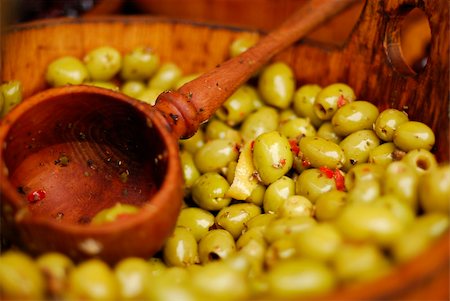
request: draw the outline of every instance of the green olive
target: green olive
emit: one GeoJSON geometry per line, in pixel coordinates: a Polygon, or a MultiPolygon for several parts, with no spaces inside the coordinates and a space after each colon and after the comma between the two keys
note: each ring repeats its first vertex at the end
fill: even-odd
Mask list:
{"type": "Polygon", "coordinates": [[[139,207],[127,204],[117,203],[112,207],[104,209],[99,212],[92,218],[91,223],[94,224],[101,224],[115,221],[121,218],[125,218],[130,215],[133,214],[137,213],[139,211],[139,207]]]}
{"type": "Polygon", "coordinates": [[[280,133],[289,139],[296,138],[307,137],[311,137],[316,135],[316,131],[312,124],[310,123],[308,119],[296,117],[281,123],[278,129],[280,133]]]}
{"type": "Polygon", "coordinates": [[[147,103],[153,106],[154,104],[155,106],[158,96],[164,91],[160,88],[158,87],[148,87],[146,88],[136,96],[137,99],[145,103],[147,103]]]}
{"type": "Polygon", "coordinates": [[[202,74],[197,73],[193,73],[193,74],[184,75],[179,78],[175,83],[174,88],[177,90],[183,86],[185,84],[195,79],[201,75],[202,74]]]}
{"type": "Polygon", "coordinates": [[[159,56],[155,53],[153,49],[149,47],[137,47],[130,52],[126,53],[123,58],[123,64],[120,73],[122,79],[127,81],[132,80],[140,80],[140,81],[149,79],[156,71],[159,66],[160,61],[159,56]]]}
{"type": "Polygon", "coordinates": [[[128,257],[118,262],[114,269],[115,276],[119,283],[120,296],[122,300],[142,300],[145,296],[145,292],[147,283],[152,279],[152,271],[150,266],[147,261],[141,258],[133,257],[128,257]]]}
{"type": "Polygon", "coordinates": [[[354,101],[343,106],[337,109],[331,120],[332,125],[334,126],[334,130],[338,135],[345,136],[357,131],[362,130],[368,129],[372,129],[373,125],[379,114],[378,108],[370,102],[364,101],[354,101]]]}
{"type": "Polygon", "coordinates": [[[245,227],[245,223],[257,215],[261,214],[261,208],[256,205],[248,203],[239,203],[237,204],[233,204],[220,210],[216,216],[215,221],[217,225],[231,233],[234,239],[237,239],[241,234],[245,227]]]}
{"type": "MultiPolygon", "coordinates": [[[[288,109],[284,109],[279,112],[279,119],[280,125],[281,125],[286,122],[296,118],[298,118],[298,117],[294,111],[290,108],[286,108],[288,109]]],[[[309,120],[305,118],[303,118],[305,121],[309,123],[309,120]]]]}
{"type": "Polygon", "coordinates": [[[265,265],[270,269],[277,265],[282,261],[292,258],[296,255],[296,249],[294,244],[294,240],[289,238],[280,238],[270,244],[266,251],[265,256],[265,265]]]}
{"type": "Polygon", "coordinates": [[[358,202],[356,203],[349,204],[343,208],[339,216],[337,217],[336,224],[345,239],[356,242],[367,242],[374,243],[380,246],[388,246],[393,243],[400,237],[404,230],[404,226],[388,208],[380,206],[375,206],[371,204],[358,202]]]}
{"type": "Polygon", "coordinates": [[[341,245],[343,240],[341,234],[336,228],[336,227],[328,223],[320,223],[309,228],[299,233],[295,239],[295,246],[298,256],[324,261],[328,261],[332,259],[334,255],[341,245]]]}
{"type": "Polygon", "coordinates": [[[344,207],[346,203],[346,197],[347,193],[343,191],[336,190],[332,190],[322,194],[318,197],[315,203],[315,216],[317,220],[321,222],[330,221],[334,220],[340,213],[344,207]]]}
{"type": "Polygon", "coordinates": [[[192,197],[195,203],[200,207],[206,210],[219,210],[227,206],[230,203],[231,199],[224,196],[230,186],[226,179],[218,173],[214,172],[207,172],[209,173],[202,174],[194,183],[191,189],[192,197]]]}
{"type": "Polygon", "coordinates": [[[383,180],[383,184],[382,185],[384,193],[392,194],[399,198],[403,202],[412,207],[410,208],[416,209],[418,205],[418,186],[419,178],[413,168],[406,163],[402,161],[396,161],[387,166],[383,180]]]}
{"type": "Polygon", "coordinates": [[[208,211],[200,208],[192,207],[188,207],[183,209],[182,209],[178,217],[177,222],[177,226],[181,226],[191,231],[197,241],[199,241],[209,230],[214,224],[214,215],[208,211]]]}
{"type": "Polygon", "coordinates": [[[47,281],[47,288],[51,295],[55,296],[59,296],[63,293],[66,288],[67,284],[67,278],[70,272],[75,266],[73,262],[70,258],[63,254],[55,252],[49,252],[41,255],[37,258],[36,263],[39,268],[45,276],[47,281]]]}
{"type": "Polygon", "coordinates": [[[181,151],[180,152],[180,157],[183,174],[184,184],[185,188],[190,189],[195,181],[196,181],[199,176],[200,178],[200,173],[197,168],[194,162],[193,156],[190,152],[183,150],[181,151]]]}
{"type": "Polygon", "coordinates": [[[295,90],[295,81],[293,72],[290,66],[281,62],[277,62],[269,65],[263,69],[259,77],[258,84],[258,88],[265,103],[274,107],[282,109],[289,107],[292,101],[295,90]]]}
{"type": "Polygon", "coordinates": [[[242,143],[242,138],[240,132],[231,127],[223,122],[219,120],[214,118],[207,123],[205,130],[205,135],[207,140],[221,139],[230,140],[238,144],[242,143]]]}
{"type": "Polygon", "coordinates": [[[422,208],[427,212],[437,212],[448,213],[450,205],[449,201],[450,199],[450,165],[446,164],[434,169],[427,174],[421,177],[418,190],[419,194],[419,201],[422,208]]]}
{"type": "Polygon", "coordinates": [[[251,203],[256,204],[254,205],[262,206],[264,201],[264,197],[266,190],[266,186],[262,185],[263,184],[258,184],[252,191],[250,195],[245,201],[251,203]]]}
{"type": "Polygon", "coordinates": [[[240,131],[243,138],[245,142],[251,141],[255,139],[262,134],[276,130],[278,126],[279,118],[278,114],[276,109],[269,107],[262,107],[248,116],[242,123],[240,131]]]}
{"type": "Polygon", "coordinates": [[[183,149],[193,154],[195,154],[205,143],[205,135],[201,128],[194,133],[194,135],[187,139],[183,139],[179,141],[179,142],[183,149]]]}
{"type": "Polygon", "coordinates": [[[0,87],[0,99],[4,102],[0,106],[0,118],[7,114],[12,108],[22,101],[22,97],[23,89],[21,82],[14,80],[2,84],[0,87]]]}
{"type": "Polygon", "coordinates": [[[236,246],[235,241],[232,235],[227,230],[221,229],[215,229],[209,231],[199,242],[198,246],[200,262],[203,264],[205,264],[209,262],[227,258],[236,253],[236,246]]]}
{"type": "Polygon", "coordinates": [[[225,139],[215,139],[207,142],[195,153],[194,157],[194,161],[196,166],[201,173],[211,172],[218,171],[223,168],[227,166],[231,161],[236,161],[239,155],[239,151],[235,142],[225,139]]]}
{"type": "Polygon", "coordinates": [[[146,85],[141,81],[135,80],[129,80],[125,82],[124,82],[120,88],[121,92],[131,97],[136,98],[146,89],[146,85]]]}
{"type": "Polygon", "coordinates": [[[352,188],[348,191],[346,199],[348,203],[356,203],[360,202],[365,203],[370,203],[377,199],[381,194],[381,185],[379,181],[375,180],[367,180],[361,181],[355,183],[352,188]]]}
{"type": "Polygon", "coordinates": [[[317,131],[316,135],[321,138],[325,139],[331,142],[338,144],[342,141],[342,137],[337,134],[334,130],[334,128],[330,121],[325,121],[327,122],[323,122],[317,131]]]}
{"type": "Polygon", "coordinates": [[[263,203],[264,213],[277,213],[282,203],[286,201],[288,197],[294,195],[295,191],[295,184],[294,180],[286,176],[282,176],[282,177],[269,185],[266,190],[264,194],[263,203]]]}
{"type": "Polygon", "coordinates": [[[264,236],[268,243],[272,243],[277,240],[283,238],[295,237],[299,233],[313,226],[317,223],[315,219],[309,216],[299,216],[295,217],[279,217],[271,221],[267,226],[264,232],[264,236]]]}
{"type": "Polygon", "coordinates": [[[31,257],[19,251],[10,250],[0,254],[0,296],[8,300],[42,300],[45,295],[45,280],[40,270],[31,257]]]}
{"type": "Polygon", "coordinates": [[[408,121],[408,117],[406,113],[395,109],[386,109],[380,113],[376,120],[374,125],[374,129],[379,138],[385,141],[392,141],[394,134],[396,130],[399,125],[408,121]]]}
{"type": "Polygon", "coordinates": [[[291,195],[283,202],[281,204],[277,211],[278,215],[282,217],[287,217],[308,216],[314,216],[314,206],[310,200],[303,196],[297,195],[291,195]]]}
{"type": "Polygon", "coordinates": [[[369,155],[368,162],[376,164],[385,167],[394,161],[394,154],[396,150],[395,144],[391,142],[386,142],[388,143],[383,143],[372,149],[369,153],[369,155]]]}
{"type": "Polygon", "coordinates": [[[389,261],[378,247],[372,244],[346,244],[341,246],[336,251],[332,264],[338,278],[342,283],[347,284],[371,280],[386,274],[390,271],[391,267],[389,261]]]}
{"type": "Polygon", "coordinates": [[[235,126],[241,123],[254,109],[252,96],[243,89],[239,88],[231,95],[227,99],[222,105],[216,112],[216,116],[221,120],[225,122],[231,126],[235,126]]]}
{"type": "Polygon", "coordinates": [[[148,86],[151,88],[157,88],[163,90],[170,90],[174,88],[177,82],[182,76],[182,72],[180,68],[175,64],[171,62],[166,62],[161,64],[154,75],[149,79],[148,86]]]}
{"type": "Polygon", "coordinates": [[[278,217],[276,214],[267,213],[263,213],[254,217],[247,222],[246,223],[246,231],[248,231],[255,228],[259,229],[259,231],[264,232],[267,226],[270,222],[278,217]]]}
{"type": "Polygon", "coordinates": [[[237,56],[251,47],[256,43],[256,39],[251,37],[237,37],[231,44],[229,48],[229,56],[231,57],[235,57],[237,56]]]}
{"type": "Polygon", "coordinates": [[[120,89],[117,85],[111,82],[105,81],[87,81],[83,83],[85,85],[89,85],[97,87],[114,91],[119,91],[120,89]]]}
{"type": "Polygon", "coordinates": [[[89,74],[87,69],[85,65],[77,58],[70,56],[66,56],[57,59],[53,61],[48,65],[45,76],[46,80],[50,85],[55,87],[67,85],[77,85],[82,83],[89,78],[89,74]]]}
{"type": "Polygon", "coordinates": [[[272,131],[261,135],[256,138],[253,148],[253,160],[254,166],[257,171],[262,182],[267,185],[272,183],[287,173],[291,169],[293,162],[293,157],[288,139],[276,131],[272,131]]]}
{"type": "Polygon", "coordinates": [[[364,163],[368,161],[370,151],[372,150],[380,144],[380,140],[379,139],[373,130],[361,130],[353,133],[349,135],[340,142],[340,146],[344,152],[344,155],[346,160],[344,164],[344,169],[349,170],[354,164],[364,163]]]}
{"type": "Polygon", "coordinates": [[[344,153],[340,146],[338,144],[316,136],[317,137],[303,137],[299,143],[299,147],[304,159],[310,162],[312,167],[319,168],[324,166],[332,169],[341,168],[345,162],[344,153]]]}
{"type": "Polygon", "coordinates": [[[327,267],[325,263],[319,261],[307,259],[292,259],[283,261],[276,265],[268,272],[267,277],[270,295],[276,298],[309,298],[322,296],[332,291],[336,287],[337,282],[333,273],[329,267],[327,267]]]}
{"type": "Polygon", "coordinates": [[[319,169],[315,168],[304,170],[296,180],[295,194],[304,196],[309,199],[313,203],[315,203],[319,196],[331,190],[336,190],[336,185],[335,180],[323,174],[319,169]]]}
{"type": "Polygon", "coordinates": [[[423,149],[415,149],[408,152],[401,160],[405,162],[409,165],[415,170],[418,175],[422,175],[426,174],[435,169],[438,165],[437,161],[434,155],[430,151],[423,149]]]}
{"type": "Polygon", "coordinates": [[[293,104],[293,108],[296,114],[301,117],[308,118],[313,125],[317,127],[321,125],[323,121],[315,114],[314,109],[314,105],[317,94],[323,89],[319,85],[313,84],[305,84],[297,89],[294,95],[293,104]]]}
{"type": "Polygon", "coordinates": [[[72,300],[116,300],[119,296],[119,284],[113,272],[107,264],[98,259],[91,259],[83,262],[73,269],[69,275],[67,295],[67,299],[72,300]]]}
{"type": "Polygon", "coordinates": [[[122,66],[122,57],[119,51],[109,46],[105,46],[96,48],[87,53],[83,59],[91,79],[95,81],[108,81],[112,79],[120,70],[122,66]]]}
{"type": "Polygon", "coordinates": [[[408,121],[399,125],[395,131],[393,137],[393,141],[396,146],[401,149],[405,151],[409,151],[415,149],[421,149],[430,150],[433,146],[435,142],[435,136],[431,128],[425,124],[421,122],[413,121],[408,121]]]}
{"type": "Polygon", "coordinates": [[[197,242],[195,236],[189,229],[179,226],[175,228],[173,233],[167,240],[164,246],[163,250],[163,254],[165,263],[169,266],[175,266],[184,267],[190,265],[195,264],[199,262],[199,258],[197,242]]]}
{"type": "Polygon", "coordinates": [[[385,194],[380,196],[373,201],[373,205],[388,208],[405,227],[412,225],[415,219],[415,210],[410,206],[404,202],[402,202],[399,198],[394,195],[390,194],[385,194]]]}
{"type": "Polygon", "coordinates": [[[356,99],[355,93],[351,87],[343,83],[335,83],[325,87],[317,94],[316,99],[314,105],[314,111],[317,116],[322,120],[331,120],[337,109],[346,104],[352,102],[356,99]]]}
{"type": "Polygon", "coordinates": [[[351,190],[358,182],[371,181],[381,181],[384,176],[384,168],[379,165],[371,163],[362,163],[353,166],[347,173],[345,176],[345,185],[347,190],[351,190]]]}

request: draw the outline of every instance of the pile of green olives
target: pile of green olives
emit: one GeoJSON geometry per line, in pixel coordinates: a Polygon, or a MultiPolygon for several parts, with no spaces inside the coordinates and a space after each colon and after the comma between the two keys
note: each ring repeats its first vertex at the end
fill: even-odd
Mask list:
{"type": "MultiPolygon", "coordinates": [[[[405,112],[392,108],[381,111],[369,101],[358,99],[351,87],[344,83],[333,83],[324,87],[309,83],[298,86],[290,66],[282,62],[272,62],[266,66],[250,81],[242,86],[223,104],[222,108],[189,139],[180,140],[180,155],[184,179],[185,199],[175,229],[160,252],[152,258],[125,258],[112,267],[95,258],[76,264],[64,255],[50,252],[34,258],[13,248],[0,256],[0,296],[10,300],[50,298],[74,300],[228,300],[309,298],[326,295],[336,289],[350,284],[361,283],[387,274],[399,264],[409,261],[423,252],[449,229],[450,163],[438,163],[431,151],[435,143],[434,133],[427,125],[410,119],[405,112]]],[[[197,75],[184,75],[175,64],[160,61],[157,55],[144,46],[122,56],[114,48],[102,47],[87,54],[83,60],[67,57],[51,62],[45,79],[53,86],[86,83],[119,90],[131,96],[151,103],[162,90],[173,89],[197,75]]],[[[124,207],[116,206],[96,219],[100,222],[112,222],[124,207]]],[[[238,40],[230,48],[231,56],[251,45],[238,40]]],[[[134,208],[126,208],[126,213],[134,212],[134,208]]]]}

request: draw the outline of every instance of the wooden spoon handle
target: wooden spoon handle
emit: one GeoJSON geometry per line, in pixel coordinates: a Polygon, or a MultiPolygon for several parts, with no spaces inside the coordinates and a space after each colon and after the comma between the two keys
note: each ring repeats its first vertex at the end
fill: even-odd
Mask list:
{"type": "Polygon", "coordinates": [[[158,97],[156,107],[165,117],[171,126],[174,133],[177,137],[188,137],[195,133],[200,123],[208,119],[223,103],[227,98],[251,77],[254,73],[271,59],[274,55],[299,39],[331,17],[337,14],[355,2],[355,0],[310,0],[276,29],[264,37],[255,45],[240,55],[225,62],[194,80],[185,84],[177,91],[165,92],[158,97]]]}

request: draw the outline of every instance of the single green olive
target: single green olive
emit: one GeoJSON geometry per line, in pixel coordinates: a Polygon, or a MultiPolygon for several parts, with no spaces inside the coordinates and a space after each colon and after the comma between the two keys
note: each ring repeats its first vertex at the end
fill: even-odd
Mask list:
{"type": "Polygon", "coordinates": [[[19,251],[10,250],[0,254],[0,295],[2,299],[11,300],[42,300],[45,295],[45,280],[38,266],[29,255],[26,254],[19,251]]]}
{"type": "Polygon", "coordinates": [[[60,297],[66,288],[67,284],[67,278],[70,272],[75,266],[72,260],[67,256],[61,253],[53,252],[49,252],[41,255],[36,259],[36,263],[39,268],[45,276],[47,283],[47,289],[52,296],[56,296],[60,297]]]}
{"type": "Polygon", "coordinates": [[[435,169],[438,165],[436,158],[433,153],[427,150],[423,149],[415,149],[406,153],[406,155],[401,159],[413,168],[419,176],[426,174],[435,169]]]}
{"type": "Polygon", "coordinates": [[[415,121],[408,121],[399,125],[395,131],[393,137],[393,141],[396,146],[401,149],[405,151],[409,151],[415,149],[420,149],[431,150],[435,142],[435,136],[431,128],[425,124],[421,122],[415,121]]]}
{"type": "Polygon", "coordinates": [[[289,65],[281,62],[275,62],[265,67],[260,74],[258,81],[258,88],[263,99],[266,104],[282,109],[289,107],[292,101],[295,90],[295,80],[293,71],[289,65]]]}
{"type": "Polygon", "coordinates": [[[331,120],[337,109],[348,103],[353,102],[356,98],[354,91],[351,87],[343,83],[335,83],[325,87],[317,94],[316,99],[314,105],[314,111],[317,116],[322,120],[331,120]]]}
{"type": "Polygon", "coordinates": [[[101,224],[109,222],[112,222],[122,218],[127,218],[129,215],[137,213],[139,211],[139,207],[132,205],[120,203],[116,203],[113,207],[107,208],[100,211],[92,218],[91,223],[94,224],[101,224]]]}
{"type": "Polygon", "coordinates": [[[348,203],[360,203],[358,202],[367,203],[371,203],[377,199],[382,193],[381,189],[381,185],[379,181],[375,180],[366,180],[364,181],[359,181],[355,183],[352,188],[348,191],[346,199],[348,203]]]}
{"type": "Polygon", "coordinates": [[[390,210],[401,223],[406,227],[411,226],[415,220],[416,214],[415,210],[410,206],[404,202],[402,202],[399,198],[392,194],[385,194],[380,196],[373,201],[373,205],[378,206],[384,207],[390,210]]]}
{"type": "Polygon", "coordinates": [[[268,213],[263,213],[261,214],[256,216],[246,222],[246,231],[248,231],[255,228],[259,229],[259,231],[264,232],[267,226],[270,222],[278,217],[276,214],[268,213]]]}
{"type": "Polygon", "coordinates": [[[217,225],[231,233],[234,239],[237,239],[241,234],[245,227],[245,222],[258,215],[261,214],[261,208],[256,205],[248,203],[239,203],[237,204],[233,204],[221,209],[215,217],[215,221],[217,225]]]}
{"type": "Polygon", "coordinates": [[[362,100],[349,103],[337,109],[331,120],[332,125],[334,126],[334,130],[338,135],[345,136],[357,131],[362,130],[368,129],[372,129],[373,125],[379,114],[379,111],[377,107],[371,103],[367,101],[360,101],[362,100]]]}
{"type": "Polygon", "coordinates": [[[236,143],[230,140],[224,139],[215,139],[207,142],[195,153],[194,157],[194,161],[196,166],[201,173],[211,172],[218,171],[225,167],[232,161],[236,161],[239,155],[239,151],[236,143]]]}
{"type": "Polygon", "coordinates": [[[325,295],[335,289],[337,282],[332,270],[324,263],[319,261],[308,259],[289,259],[281,262],[273,267],[267,274],[268,290],[269,294],[275,298],[311,298],[325,295]]]}
{"type": "Polygon", "coordinates": [[[295,246],[297,255],[302,257],[314,259],[322,261],[330,261],[343,242],[342,236],[334,225],[327,223],[320,223],[309,228],[299,233],[295,238],[295,246]]]}
{"type": "Polygon", "coordinates": [[[114,268],[114,273],[119,283],[120,298],[123,300],[142,300],[145,296],[145,292],[147,283],[152,280],[152,271],[149,264],[145,259],[134,257],[128,257],[118,262],[114,268]]]}
{"type": "Polygon", "coordinates": [[[216,112],[216,116],[221,120],[231,126],[235,126],[241,123],[254,109],[252,96],[245,90],[240,87],[231,95],[227,99],[222,105],[216,112]]]}
{"type": "Polygon", "coordinates": [[[147,85],[151,88],[157,88],[163,90],[169,90],[174,89],[175,85],[182,75],[182,71],[175,63],[171,62],[166,62],[161,64],[151,78],[149,80],[147,85]]]}
{"type": "Polygon", "coordinates": [[[143,102],[151,105],[151,106],[155,105],[156,101],[158,97],[163,91],[164,90],[158,87],[147,87],[140,93],[136,96],[137,99],[143,102]]]}
{"type": "Polygon", "coordinates": [[[0,85],[0,98],[3,102],[0,105],[0,118],[7,114],[12,108],[22,101],[23,93],[23,89],[22,85],[20,81],[12,80],[14,81],[9,81],[0,85]]]}
{"type": "Polygon", "coordinates": [[[264,252],[262,253],[265,253],[265,249],[267,248],[267,244],[264,237],[264,232],[263,228],[259,227],[254,227],[249,229],[242,233],[236,241],[236,247],[238,251],[239,251],[251,242],[254,241],[256,242],[258,246],[255,246],[258,250],[257,249],[258,253],[261,248],[264,252]]]}
{"type": "Polygon", "coordinates": [[[199,258],[201,263],[205,264],[209,262],[227,258],[236,253],[236,246],[235,241],[232,235],[227,230],[221,229],[213,229],[208,232],[198,243],[199,258]]]}
{"type": "Polygon", "coordinates": [[[229,56],[231,57],[235,57],[237,56],[251,47],[257,42],[256,38],[250,37],[237,37],[231,44],[229,48],[229,56]]]}
{"type": "Polygon", "coordinates": [[[183,209],[182,209],[178,217],[177,222],[177,226],[181,226],[191,231],[197,241],[199,241],[203,236],[207,234],[210,229],[214,224],[214,215],[208,211],[200,208],[194,207],[188,207],[183,209]]]}
{"type": "Polygon", "coordinates": [[[155,53],[153,49],[149,47],[144,47],[140,46],[135,48],[123,56],[123,60],[122,67],[120,71],[120,75],[122,79],[127,81],[132,80],[137,80],[141,81],[149,79],[156,71],[159,66],[160,62],[159,56],[155,53]]]}
{"type": "Polygon", "coordinates": [[[268,186],[264,194],[263,203],[264,213],[277,213],[282,203],[286,201],[288,197],[294,195],[295,191],[295,184],[294,180],[286,176],[282,176],[281,178],[275,181],[268,186]]]}
{"type": "Polygon", "coordinates": [[[345,176],[345,186],[347,190],[351,190],[358,182],[371,181],[381,181],[384,176],[384,168],[379,165],[371,163],[363,163],[352,166],[345,176]]]}
{"type": "Polygon", "coordinates": [[[205,135],[202,129],[200,129],[192,135],[190,138],[178,140],[182,148],[183,149],[193,154],[195,154],[205,143],[205,135]]]}
{"type": "Polygon", "coordinates": [[[427,212],[437,212],[448,213],[450,208],[450,165],[448,164],[440,166],[431,171],[427,174],[421,177],[418,190],[419,200],[421,207],[427,212]]]}
{"type": "Polygon", "coordinates": [[[51,62],[47,67],[45,78],[46,78],[47,83],[54,87],[62,86],[67,85],[78,85],[84,82],[89,78],[89,74],[87,69],[83,62],[77,58],[70,56],[65,56],[57,59],[51,62]]]}
{"type": "Polygon", "coordinates": [[[180,155],[181,165],[183,173],[184,185],[186,189],[190,189],[195,181],[196,181],[199,176],[200,178],[200,173],[196,166],[194,162],[193,155],[189,152],[185,150],[181,150],[180,155]]]}
{"type": "Polygon", "coordinates": [[[382,275],[386,275],[391,269],[391,265],[389,261],[385,256],[380,248],[372,244],[344,244],[337,249],[332,261],[332,265],[337,276],[337,277],[342,283],[347,284],[361,282],[381,277],[382,275]]]}
{"type": "Polygon", "coordinates": [[[81,263],[73,269],[69,275],[67,294],[66,298],[70,300],[115,300],[119,298],[119,285],[118,281],[110,267],[104,262],[98,259],[91,259],[81,263]]]}
{"type": "Polygon", "coordinates": [[[332,221],[338,216],[344,207],[346,203],[346,197],[347,193],[343,191],[336,190],[332,190],[327,192],[320,195],[317,199],[315,203],[315,216],[317,220],[321,222],[332,221]]]}
{"type": "Polygon", "coordinates": [[[317,131],[316,135],[319,137],[335,143],[338,144],[342,141],[342,137],[337,134],[334,130],[334,128],[330,121],[327,121],[322,123],[317,131]]]}
{"type": "Polygon", "coordinates": [[[279,217],[271,221],[267,226],[264,232],[264,236],[268,243],[272,243],[277,240],[283,238],[295,237],[299,233],[317,224],[316,220],[312,217],[308,216],[299,216],[295,217],[279,217]]]}
{"type": "Polygon", "coordinates": [[[294,244],[294,240],[289,238],[280,238],[270,244],[266,251],[265,256],[265,260],[264,262],[268,269],[271,269],[282,261],[292,258],[296,257],[296,249],[294,244]]]}
{"type": "Polygon", "coordinates": [[[242,143],[242,138],[240,132],[221,121],[217,119],[213,118],[207,124],[205,128],[205,138],[208,140],[223,139],[230,140],[238,144],[242,143]]]}
{"type": "Polygon", "coordinates": [[[380,113],[376,120],[374,125],[374,129],[379,138],[385,141],[392,141],[395,132],[398,126],[403,123],[409,121],[408,117],[406,113],[395,109],[386,109],[380,113]]]}
{"type": "Polygon", "coordinates": [[[349,170],[353,165],[367,162],[368,160],[370,151],[372,150],[380,144],[380,140],[377,136],[373,130],[361,130],[353,133],[349,135],[341,141],[339,145],[342,149],[346,160],[344,164],[344,170],[349,170]]]}
{"type": "Polygon", "coordinates": [[[177,226],[171,236],[167,240],[164,246],[163,250],[163,254],[165,263],[169,266],[173,266],[184,267],[190,265],[195,264],[199,262],[199,258],[198,247],[196,239],[193,233],[188,229],[184,227],[177,226]]]}
{"type": "Polygon", "coordinates": [[[349,204],[343,208],[339,216],[337,217],[336,224],[345,239],[354,242],[369,242],[384,247],[388,246],[395,242],[402,234],[405,227],[388,208],[371,204],[358,202],[356,203],[349,204]]]}
{"type": "Polygon", "coordinates": [[[245,201],[251,203],[252,203],[261,207],[263,205],[265,192],[266,192],[266,186],[262,185],[263,184],[258,184],[252,191],[250,195],[245,201]]]}
{"type": "Polygon", "coordinates": [[[288,139],[276,131],[265,133],[257,137],[254,143],[253,150],[253,160],[254,166],[261,180],[265,185],[269,185],[287,173],[291,169],[293,162],[293,157],[288,139]]]}
{"type": "Polygon", "coordinates": [[[308,118],[315,127],[319,127],[323,121],[318,117],[314,111],[314,105],[317,94],[323,89],[319,85],[313,84],[305,84],[297,89],[295,92],[293,102],[293,108],[296,114],[301,117],[308,118]]]}
{"type": "Polygon", "coordinates": [[[369,163],[373,163],[380,166],[385,167],[394,161],[394,155],[396,150],[395,144],[391,142],[386,142],[388,143],[383,143],[374,148],[369,152],[369,156],[368,161],[369,163]]]}
{"type": "Polygon", "coordinates": [[[335,178],[330,178],[317,168],[312,168],[306,170],[302,172],[296,180],[295,193],[296,194],[304,196],[309,199],[313,203],[315,203],[319,196],[329,191],[337,189],[336,188],[335,178]]]}
{"type": "Polygon", "coordinates": [[[122,56],[120,52],[114,48],[107,46],[102,46],[94,49],[90,51],[84,56],[83,60],[90,76],[91,80],[98,81],[108,81],[112,79],[120,70],[122,66],[122,56]]]}
{"type": "Polygon", "coordinates": [[[416,209],[418,205],[418,188],[419,178],[413,168],[406,163],[402,161],[396,161],[387,166],[383,179],[382,188],[385,194],[392,194],[399,198],[403,202],[412,207],[410,208],[416,209]]]}
{"type": "Polygon", "coordinates": [[[287,217],[308,216],[314,216],[314,206],[310,200],[303,196],[299,195],[291,195],[283,202],[281,204],[277,211],[278,215],[282,217],[287,217]]]}
{"type": "Polygon", "coordinates": [[[245,142],[251,141],[255,139],[262,134],[269,132],[274,131],[278,128],[279,116],[276,109],[269,107],[262,107],[248,116],[241,125],[240,131],[243,138],[245,142]]]}
{"type": "Polygon", "coordinates": [[[193,73],[191,74],[183,75],[176,81],[174,85],[174,89],[178,90],[180,88],[185,84],[195,79],[201,75],[202,74],[197,73],[193,73]]]}
{"type": "Polygon", "coordinates": [[[281,122],[277,130],[283,135],[289,139],[296,138],[307,137],[311,137],[316,135],[316,131],[313,125],[309,121],[308,119],[304,118],[295,117],[291,119],[284,122],[281,122]]]}
{"type": "Polygon", "coordinates": [[[304,159],[310,162],[312,167],[319,168],[324,166],[332,169],[341,168],[345,161],[344,152],[338,144],[316,136],[317,137],[303,137],[299,143],[299,147],[304,159]]]}
{"type": "MultiPolygon", "coordinates": [[[[293,119],[298,118],[298,117],[294,111],[289,107],[289,108],[281,110],[279,113],[279,119],[280,125],[284,123],[293,119]]],[[[306,120],[305,121],[309,122],[310,121],[305,118],[302,118],[306,120]]]]}
{"type": "Polygon", "coordinates": [[[146,89],[146,85],[142,81],[134,80],[128,80],[121,85],[120,90],[123,93],[131,97],[136,98],[146,89]]]}
{"type": "Polygon", "coordinates": [[[231,202],[231,198],[224,197],[226,193],[230,186],[230,185],[225,178],[216,172],[209,172],[201,175],[194,183],[191,189],[192,198],[197,205],[202,208],[206,210],[219,210],[227,206],[231,202]]]}

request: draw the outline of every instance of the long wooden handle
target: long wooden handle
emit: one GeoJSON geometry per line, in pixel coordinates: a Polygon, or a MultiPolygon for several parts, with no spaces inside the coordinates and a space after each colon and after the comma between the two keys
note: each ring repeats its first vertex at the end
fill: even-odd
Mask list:
{"type": "Polygon", "coordinates": [[[274,55],[301,38],[328,19],[353,4],[357,0],[310,0],[276,29],[265,36],[254,46],[238,56],[225,62],[194,80],[185,84],[177,91],[165,92],[158,97],[156,108],[165,116],[177,137],[188,137],[196,131],[200,123],[208,119],[223,103],[228,97],[251,77],[254,73],[271,59],[274,55]]]}

